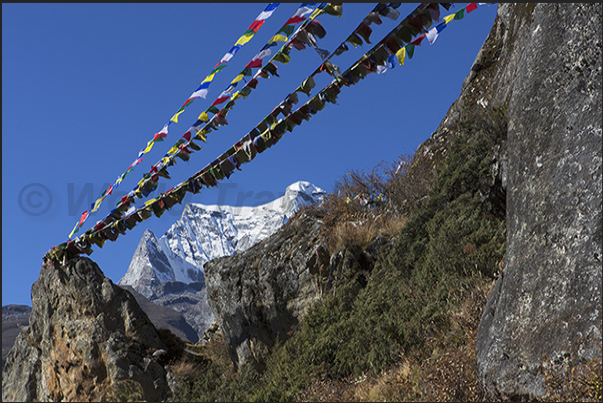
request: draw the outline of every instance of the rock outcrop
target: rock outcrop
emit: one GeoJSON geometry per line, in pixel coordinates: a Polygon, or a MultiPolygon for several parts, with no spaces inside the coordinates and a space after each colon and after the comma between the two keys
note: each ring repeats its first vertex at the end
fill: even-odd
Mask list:
{"type": "Polygon", "coordinates": [[[223,332],[232,359],[237,367],[247,364],[261,365],[268,350],[278,339],[282,341],[288,338],[303,315],[309,307],[321,294],[317,276],[326,275],[329,267],[329,254],[320,242],[321,220],[305,214],[292,220],[275,234],[242,253],[212,260],[204,266],[209,303],[223,332]]]}
{"type": "Polygon", "coordinates": [[[39,278],[32,286],[32,309],[29,319],[29,326],[19,334],[8,356],[2,379],[2,401],[98,401],[109,393],[115,396],[120,384],[128,383],[140,392],[139,398],[149,401],[163,401],[170,393],[164,368],[153,359],[153,352],[167,348],[152,323],[136,302],[132,294],[114,285],[91,259],[82,257],[69,260],[65,265],[49,263],[43,266],[39,278]]]}
{"type": "Polygon", "coordinates": [[[576,365],[601,355],[601,248],[602,241],[601,148],[602,144],[601,75],[601,4],[500,4],[495,24],[468,79],[481,80],[499,100],[505,99],[508,110],[508,131],[507,136],[508,166],[506,182],[507,244],[506,265],[491,294],[480,324],[477,343],[478,373],[480,381],[492,399],[532,399],[545,394],[544,378],[537,373],[545,358],[576,365]]]}

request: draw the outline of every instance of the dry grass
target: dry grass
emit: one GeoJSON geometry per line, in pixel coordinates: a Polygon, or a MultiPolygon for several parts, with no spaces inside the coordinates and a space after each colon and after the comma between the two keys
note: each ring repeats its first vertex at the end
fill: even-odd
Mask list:
{"type": "Polygon", "coordinates": [[[316,381],[298,396],[300,401],[352,401],[356,402],[415,401],[458,401],[477,402],[484,401],[485,396],[477,381],[477,374],[475,345],[480,318],[488,296],[494,282],[484,280],[470,291],[454,296],[455,299],[466,297],[458,311],[450,313],[447,329],[431,335],[421,349],[400,357],[400,361],[378,374],[367,374],[355,379],[351,378],[341,381],[322,379],[316,381]]]}
{"type": "Polygon", "coordinates": [[[376,217],[370,217],[363,221],[346,221],[337,223],[333,228],[330,235],[329,243],[332,251],[338,247],[356,245],[365,248],[379,235],[394,236],[401,230],[407,220],[406,217],[393,217],[386,219],[381,215],[376,217]]]}
{"type": "Polygon", "coordinates": [[[602,363],[601,355],[581,365],[575,366],[571,366],[566,362],[559,364],[552,363],[550,359],[546,360],[541,373],[545,378],[545,384],[547,388],[547,393],[540,401],[577,402],[599,402],[603,400],[602,363]]]}

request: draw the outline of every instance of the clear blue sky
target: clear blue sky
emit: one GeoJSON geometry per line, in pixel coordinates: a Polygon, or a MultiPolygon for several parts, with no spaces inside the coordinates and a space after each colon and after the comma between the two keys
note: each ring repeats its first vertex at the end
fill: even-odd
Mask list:
{"type": "MultiPolygon", "coordinates": [[[[65,240],[83,211],[127,168],[141,150],[187,99],[268,3],[206,3],[194,4],[2,4],[2,304],[31,304],[31,286],[38,279],[44,252],[65,240]]],[[[411,154],[432,134],[459,93],[463,82],[494,21],[497,5],[480,7],[460,21],[452,21],[432,46],[425,40],[407,63],[380,75],[372,74],[352,87],[343,88],[336,105],[327,103],[324,109],[232,175],[216,188],[185,197],[185,202],[259,205],[281,195],[289,184],[304,179],[330,192],[336,179],[352,169],[371,168],[383,160],[392,161],[400,154],[411,154]]],[[[263,80],[247,99],[239,100],[228,116],[229,125],[209,134],[203,149],[170,169],[171,180],[161,178],[159,190],[166,190],[199,171],[247,133],[322,62],[315,51],[291,49],[289,64],[277,63],[279,76],[263,80]]],[[[296,10],[300,3],[282,3],[257,33],[213,80],[207,100],[197,99],[169,129],[168,139],[155,147],[84,225],[83,232],[102,219],[175,142],[296,10]]],[[[159,218],[151,217],[114,242],[108,242],[90,256],[115,283],[123,276],[144,230],[150,228],[159,238],[180,215],[183,208],[178,205],[159,218]]],[[[344,3],[342,18],[324,15],[317,18],[328,34],[318,42],[320,48],[333,51],[374,7],[374,3],[344,3]]],[[[403,2],[397,22],[383,17],[383,25],[372,25],[371,43],[376,43],[419,4],[403,2]]],[[[374,45],[364,45],[331,59],[343,71],[374,45]]],[[[317,77],[313,95],[331,81],[325,72],[317,77]]],[[[468,3],[459,3],[441,16],[454,12],[468,3]]],[[[301,94],[299,107],[307,98],[301,94]]]]}

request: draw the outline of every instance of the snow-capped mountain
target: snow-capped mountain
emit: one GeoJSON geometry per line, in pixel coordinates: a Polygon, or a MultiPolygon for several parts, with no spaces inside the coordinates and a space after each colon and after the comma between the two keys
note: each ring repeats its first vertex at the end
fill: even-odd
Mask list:
{"type": "Polygon", "coordinates": [[[173,281],[186,283],[203,282],[203,264],[215,258],[233,254],[247,249],[256,243],[276,232],[301,206],[319,203],[326,194],[323,190],[306,181],[299,181],[289,186],[283,196],[266,204],[252,207],[240,206],[226,206],[195,204],[186,204],[181,217],[158,239],[149,229],[145,232],[134,254],[126,274],[119,280],[118,285],[129,285],[147,298],[154,299],[153,287],[158,284],[173,281]]]}

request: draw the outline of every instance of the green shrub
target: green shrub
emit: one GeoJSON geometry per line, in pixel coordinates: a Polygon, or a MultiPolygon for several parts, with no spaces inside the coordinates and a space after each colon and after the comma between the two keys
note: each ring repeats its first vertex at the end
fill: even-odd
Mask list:
{"type": "Polygon", "coordinates": [[[210,366],[191,387],[178,395],[178,399],[205,400],[292,401],[317,380],[341,380],[368,373],[375,374],[410,355],[418,353],[434,335],[447,333],[455,324],[453,317],[463,299],[488,278],[493,279],[505,252],[505,233],[504,210],[500,210],[500,195],[492,194],[490,174],[494,151],[506,137],[506,118],[504,109],[498,109],[489,117],[476,121],[462,121],[453,132],[457,134],[449,148],[447,158],[440,163],[432,177],[426,163],[411,164],[408,158],[396,177],[390,168],[385,177],[375,171],[353,172],[336,185],[340,194],[331,195],[321,213],[327,232],[349,220],[368,220],[380,210],[383,215],[399,218],[401,213],[408,214],[392,246],[382,248],[373,267],[367,268],[360,258],[360,248],[367,246],[365,241],[348,244],[343,265],[334,274],[333,285],[309,311],[291,338],[274,346],[267,360],[265,373],[260,374],[246,368],[232,375],[223,369],[210,366]],[[344,200],[360,190],[372,196],[385,190],[391,190],[384,204],[371,207],[348,203],[344,200]]]}

